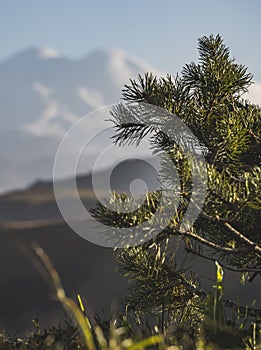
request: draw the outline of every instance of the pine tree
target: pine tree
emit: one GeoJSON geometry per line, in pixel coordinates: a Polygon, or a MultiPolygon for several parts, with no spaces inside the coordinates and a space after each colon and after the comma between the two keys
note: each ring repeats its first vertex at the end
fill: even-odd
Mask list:
{"type": "MultiPolygon", "coordinates": [[[[190,229],[181,232],[179,225],[191,199],[191,166],[178,145],[158,129],[159,120],[150,121],[152,116],[133,112],[126,117],[126,113],[122,113],[122,104],[111,111],[116,130],[114,140],[116,144],[125,145],[138,142],[150,133],[150,141],[155,152],[162,148],[179,172],[182,200],[171,222],[156,236],[143,244],[116,250],[117,261],[121,272],[133,281],[127,300],[128,309],[140,315],[150,314],[160,318],[160,323],[163,331],[170,322],[192,330],[197,329],[208,311],[209,293],[200,289],[200,285],[194,275],[189,273],[176,261],[173,241],[182,240],[186,254],[193,254],[203,259],[217,264],[219,269],[235,271],[248,283],[259,277],[261,270],[260,199],[261,157],[260,147],[261,133],[261,108],[242,98],[252,82],[252,76],[243,65],[237,64],[230,54],[221,37],[217,35],[198,39],[199,62],[185,65],[180,75],[158,78],[148,73],[144,77],[139,76],[138,81],[130,80],[130,84],[125,86],[123,97],[127,103],[145,103],[162,108],[171,114],[177,115],[190,129],[197,138],[204,152],[207,172],[207,190],[205,202],[199,216],[190,229]]],[[[99,220],[113,227],[122,227],[133,226],[146,221],[148,217],[152,216],[160,200],[160,190],[146,195],[145,204],[134,212],[124,214],[111,210],[99,203],[92,213],[99,220]]],[[[236,301],[222,299],[223,306],[231,308],[243,314],[247,313],[254,318],[261,317],[261,311],[237,305],[236,301]]],[[[110,201],[127,208],[129,204],[128,196],[121,194],[114,194],[110,201]]],[[[169,176],[167,166],[164,173],[169,176]]],[[[218,317],[222,324],[222,314],[218,317]]],[[[221,287],[219,279],[217,286],[221,287]]]]}

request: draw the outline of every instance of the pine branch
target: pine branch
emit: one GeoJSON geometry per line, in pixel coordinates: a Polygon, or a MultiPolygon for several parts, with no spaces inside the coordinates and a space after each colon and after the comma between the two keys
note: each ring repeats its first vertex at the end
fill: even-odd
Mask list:
{"type": "Polygon", "coordinates": [[[230,266],[229,266],[225,264],[219,260],[218,259],[207,256],[202,253],[192,249],[191,247],[187,246],[186,245],[185,250],[186,252],[207,260],[211,261],[215,263],[217,261],[221,267],[227,270],[233,271],[236,272],[248,272],[259,273],[261,272],[261,268],[257,268],[253,267],[254,268],[250,268],[247,266],[241,267],[241,268],[230,266]]]}

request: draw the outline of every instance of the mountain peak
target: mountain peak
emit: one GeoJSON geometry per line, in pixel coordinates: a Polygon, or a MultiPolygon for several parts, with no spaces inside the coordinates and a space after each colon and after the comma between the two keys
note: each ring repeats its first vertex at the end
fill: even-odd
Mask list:
{"type": "Polygon", "coordinates": [[[0,63],[13,63],[20,62],[18,63],[25,62],[29,62],[42,60],[57,59],[62,57],[59,52],[55,49],[50,47],[40,47],[32,46],[13,54],[9,57],[8,57],[3,61],[0,63]]]}

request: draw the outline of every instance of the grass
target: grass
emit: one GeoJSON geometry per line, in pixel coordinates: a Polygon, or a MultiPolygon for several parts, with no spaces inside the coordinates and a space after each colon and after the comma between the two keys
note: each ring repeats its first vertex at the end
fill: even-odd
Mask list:
{"type": "Polygon", "coordinates": [[[27,337],[22,338],[9,336],[5,333],[0,333],[0,350],[72,350],[76,349],[93,350],[140,350],[147,349],[170,350],[205,350],[232,349],[261,350],[261,344],[258,339],[258,332],[255,322],[252,327],[252,334],[245,333],[241,329],[230,326],[223,320],[223,306],[219,299],[222,297],[222,270],[220,266],[217,266],[217,279],[216,283],[213,287],[214,292],[208,300],[207,309],[211,311],[207,316],[198,335],[197,339],[192,339],[190,335],[186,332],[174,332],[170,337],[160,332],[157,326],[150,328],[148,336],[142,335],[138,332],[124,318],[120,322],[115,319],[106,324],[98,321],[96,325],[91,324],[85,312],[85,307],[79,294],[77,303],[67,296],[61,282],[59,275],[48,256],[41,247],[37,246],[33,249],[49,274],[55,289],[57,298],[72,319],[70,321],[66,320],[60,327],[52,327],[46,330],[41,330],[40,325],[37,319],[33,320],[33,326],[27,337]],[[211,341],[206,339],[206,332],[212,332],[214,336],[211,341]],[[234,345],[228,338],[233,336],[238,340],[234,345]],[[244,339],[239,339],[244,334],[244,339]],[[214,338],[217,342],[213,342],[214,338]],[[229,348],[226,343],[230,345],[229,348]]]}

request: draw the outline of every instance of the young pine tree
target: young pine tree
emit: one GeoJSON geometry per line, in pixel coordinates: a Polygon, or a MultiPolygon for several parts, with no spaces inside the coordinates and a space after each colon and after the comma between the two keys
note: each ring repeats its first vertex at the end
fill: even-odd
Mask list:
{"type": "MultiPolygon", "coordinates": [[[[122,113],[122,106],[113,109],[112,114],[116,129],[115,142],[122,145],[138,142],[146,135],[151,134],[150,140],[155,152],[163,149],[179,173],[181,201],[171,220],[161,233],[143,244],[115,250],[120,271],[134,281],[127,299],[128,310],[134,311],[136,315],[149,314],[160,318],[160,324],[163,330],[171,323],[193,331],[198,328],[206,314],[213,318],[214,307],[209,307],[209,300],[215,300],[211,294],[200,289],[197,279],[185,271],[176,261],[173,241],[182,240],[186,254],[194,254],[208,263],[215,263],[225,271],[230,270],[240,274],[249,283],[258,278],[261,272],[260,195],[260,172],[261,108],[241,98],[252,82],[252,77],[244,66],[236,63],[230,54],[221,37],[217,35],[198,39],[199,62],[185,65],[180,75],[174,77],[158,78],[150,74],[139,76],[138,81],[131,80],[129,85],[123,90],[123,98],[129,103],[141,102],[160,107],[177,116],[187,125],[199,141],[204,154],[207,177],[207,190],[203,208],[193,226],[186,230],[180,231],[180,225],[190,201],[192,188],[190,163],[178,145],[158,128],[159,123],[165,122],[156,118],[152,120],[150,115],[135,113],[122,113]]],[[[146,222],[147,218],[153,214],[160,200],[161,190],[146,194],[145,204],[133,213],[120,213],[109,209],[99,203],[93,212],[94,216],[111,227],[126,227],[146,222]]],[[[237,305],[236,301],[224,300],[220,292],[219,304],[256,318],[261,317],[261,311],[237,305]]],[[[128,208],[128,196],[115,194],[111,201],[128,208]]],[[[219,315],[219,329],[223,321],[223,315],[219,315]]],[[[221,279],[215,287],[221,289],[221,279]]],[[[223,313],[222,306],[219,306],[219,312],[223,313]]],[[[164,175],[169,176],[166,168],[164,175]]],[[[149,224],[146,233],[150,230],[149,224]]]]}

